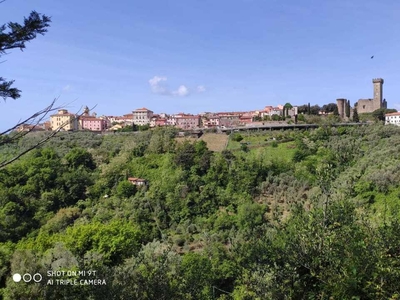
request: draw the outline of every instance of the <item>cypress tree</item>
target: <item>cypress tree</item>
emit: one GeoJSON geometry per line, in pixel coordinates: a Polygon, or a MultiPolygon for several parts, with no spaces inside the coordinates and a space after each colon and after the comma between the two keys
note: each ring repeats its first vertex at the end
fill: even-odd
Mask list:
{"type": "Polygon", "coordinates": [[[350,118],[350,100],[348,100],[346,101],[345,112],[345,116],[348,118],[350,118]]]}
{"type": "Polygon", "coordinates": [[[359,122],[359,118],[357,110],[357,108],[354,108],[353,115],[353,122],[359,123],[357,122],[359,122]]]}

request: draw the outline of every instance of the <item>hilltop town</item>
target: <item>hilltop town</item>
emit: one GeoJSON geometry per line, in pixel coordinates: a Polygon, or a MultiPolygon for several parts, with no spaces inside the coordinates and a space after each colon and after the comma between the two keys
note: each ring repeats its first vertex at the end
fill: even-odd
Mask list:
{"type": "MultiPolygon", "coordinates": [[[[272,106],[266,106],[262,109],[237,112],[206,112],[198,114],[182,113],[182,112],[174,114],[156,113],[150,109],[144,107],[136,109],[129,113],[119,116],[104,115],[98,116],[97,113],[93,112],[86,106],[81,114],[77,113],[72,113],[65,109],[60,109],[57,113],[50,116],[50,120],[35,126],[26,124],[19,126],[18,131],[45,130],[60,130],[71,131],[84,130],[97,132],[116,131],[120,130],[128,126],[145,126],[149,128],[168,126],[173,126],[182,130],[187,130],[221,128],[226,128],[242,126],[254,126],[263,125],[267,122],[285,122],[297,124],[298,120],[304,121],[304,114],[325,116],[330,115],[336,115],[342,120],[346,121],[353,120],[357,109],[360,114],[371,113],[380,109],[387,109],[387,101],[383,97],[383,86],[384,80],[381,78],[376,78],[372,80],[373,86],[373,98],[359,99],[352,108],[349,100],[342,98],[336,99],[336,105],[332,103],[319,107],[318,105],[310,106],[310,104],[299,106],[292,106],[289,102],[284,105],[272,106]]],[[[400,113],[395,112],[386,115],[386,123],[392,123],[400,126],[400,113]]]]}

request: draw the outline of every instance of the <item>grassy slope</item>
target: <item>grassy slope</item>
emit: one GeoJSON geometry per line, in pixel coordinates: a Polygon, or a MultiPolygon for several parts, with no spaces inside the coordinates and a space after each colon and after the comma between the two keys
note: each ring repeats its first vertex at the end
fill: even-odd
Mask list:
{"type": "Polygon", "coordinates": [[[202,140],[207,143],[208,149],[212,151],[220,152],[224,150],[226,146],[229,136],[225,134],[209,133],[205,133],[205,134],[201,136],[200,140],[202,140]]]}

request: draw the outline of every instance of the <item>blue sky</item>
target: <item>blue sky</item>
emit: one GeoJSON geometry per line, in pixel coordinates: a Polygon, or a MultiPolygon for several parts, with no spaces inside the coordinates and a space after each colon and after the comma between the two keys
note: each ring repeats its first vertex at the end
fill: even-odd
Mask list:
{"type": "Polygon", "coordinates": [[[5,129],[19,120],[44,107],[59,95],[58,104],[68,103],[70,111],[78,111],[83,105],[96,106],[97,114],[122,115],[144,106],[156,112],[190,112],[247,110],[260,109],[267,105],[276,105],[288,102],[299,105],[307,103],[323,105],[342,97],[349,99],[352,104],[360,98],[372,98],[372,78],[381,77],[385,79],[384,94],[389,106],[400,109],[400,71],[399,57],[400,49],[399,20],[400,1],[344,0],[328,1],[306,0],[189,0],[103,1],[8,0],[0,5],[0,23],[20,22],[32,9],[52,17],[52,23],[47,34],[29,43],[24,51],[14,50],[0,60],[8,60],[0,65],[0,76],[15,80],[15,86],[22,90],[22,98],[15,100],[9,99],[0,105],[1,129],[5,129]]]}

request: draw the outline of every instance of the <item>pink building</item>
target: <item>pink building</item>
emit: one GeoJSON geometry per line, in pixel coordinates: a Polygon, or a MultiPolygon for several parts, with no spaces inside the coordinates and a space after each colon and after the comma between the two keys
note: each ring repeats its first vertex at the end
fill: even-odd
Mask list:
{"type": "Polygon", "coordinates": [[[81,127],[83,130],[98,131],[103,131],[107,129],[107,120],[94,117],[86,116],[80,118],[81,127]]]}
{"type": "Polygon", "coordinates": [[[186,116],[180,116],[176,117],[176,126],[182,129],[194,129],[199,127],[200,125],[200,116],[198,115],[193,115],[189,116],[185,115],[186,116]]]}
{"type": "Polygon", "coordinates": [[[155,126],[166,126],[167,124],[167,119],[165,118],[158,118],[155,122],[155,126]]]}
{"type": "Polygon", "coordinates": [[[244,115],[240,117],[240,123],[243,124],[251,123],[253,121],[253,117],[248,115],[244,115]]]}

